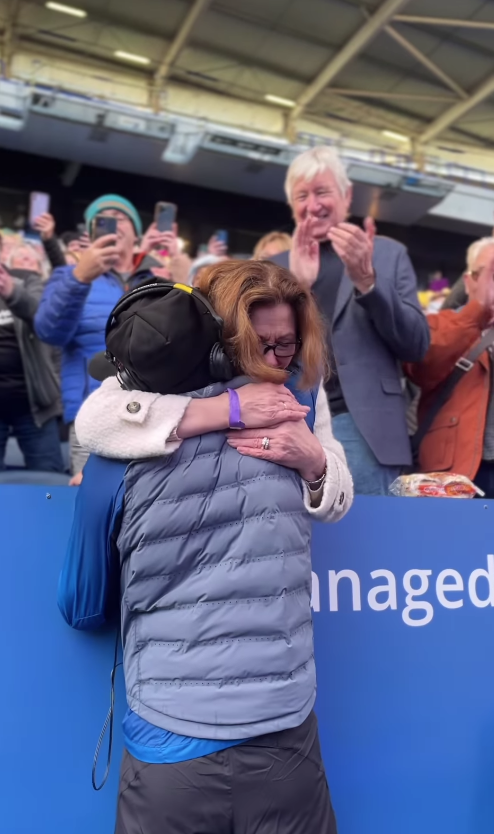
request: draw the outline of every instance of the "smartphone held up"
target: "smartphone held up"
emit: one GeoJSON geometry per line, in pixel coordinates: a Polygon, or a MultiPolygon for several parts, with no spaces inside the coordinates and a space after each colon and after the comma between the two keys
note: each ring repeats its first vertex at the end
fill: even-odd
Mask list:
{"type": "Polygon", "coordinates": [[[215,236],[216,240],[227,248],[228,246],[228,231],[223,229],[221,229],[216,231],[215,236]]]}
{"type": "Polygon", "coordinates": [[[92,221],[90,229],[90,238],[92,242],[102,237],[109,235],[116,235],[117,231],[117,219],[113,217],[109,217],[102,215],[97,215],[92,221]]]}
{"type": "Polygon", "coordinates": [[[173,231],[173,227],[176,220],[177,211],[177,207],[175,204],[166,202],[157,202],[155,209],[155,220],[156,226],[159,232],[166,232],[173,231]]]}
{"type": "Polygon", "coordinates": [[[31,192],[30,197],[29,220],[29,224],[31,228],[35,228],[35,222],[38,217],[49,212],[50,206],[50,194],[39,192],[31,192]]]}

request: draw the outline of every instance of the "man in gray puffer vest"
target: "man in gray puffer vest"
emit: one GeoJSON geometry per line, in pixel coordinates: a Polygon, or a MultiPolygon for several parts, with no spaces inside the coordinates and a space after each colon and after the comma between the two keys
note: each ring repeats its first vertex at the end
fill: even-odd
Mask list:
{"type": "MultiPolygon", "coordinates": [[[[127,462],[91,456],[84,471],[67,555],[59,586],[59,606],[68,624],[79,629],[96,628],[110,619],[119,597],[128,708],[124,721],[125,748],[118,802],[117,834],[335,834],[336,825],[321,757],[313,707],[316,693],[311,614],[310,522],[297,472],[273,463],[237,454],[221,431],[186,439],[172,456],[127,462]]],[[[211,396],[240,387],[247,378],[233,378],[233,370],[221,347],[221,323],[200,293],[169,285],[139,288],[117,305],[107,327],[107,346],[124,388],[178,394],[193,390],[197,396],[211,396]]],[[[313,428],[315,393],[292,391],[310,410],[306,419],[313,428]]]]}

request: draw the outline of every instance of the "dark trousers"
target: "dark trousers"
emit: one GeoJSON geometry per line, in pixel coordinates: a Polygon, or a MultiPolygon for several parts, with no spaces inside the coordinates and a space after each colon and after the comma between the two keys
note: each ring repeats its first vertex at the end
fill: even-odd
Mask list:
{"type": "Polygon", "coordinates": [[[484,492],[486,498],[490,499],[494,498],[494,461],[482,461],[481,465],[476,476],[473,480],[476,486],[484,492]]]}
{"type": "Polygon", "coordinates": [[[316,716],[312,713],[300,727],[260,737],[240,745],[202,758],[174,764],[148,764],[138,761],[125,750],[121,769],[115,834],[338,834],[321,756],[316,716]]]}
{"type": "Polygon", "coordinates": [[[10,429],[17,440],[25,459],[25,465],[28,470],[63,472],[64,468],[60,444],[57,418],[49,419],[41,428],[36,425],[31,414],[27,413],[10,418],[8,422],[0,418],[0,470],[5,468],[4,461],[5,449],[10,429]]]}

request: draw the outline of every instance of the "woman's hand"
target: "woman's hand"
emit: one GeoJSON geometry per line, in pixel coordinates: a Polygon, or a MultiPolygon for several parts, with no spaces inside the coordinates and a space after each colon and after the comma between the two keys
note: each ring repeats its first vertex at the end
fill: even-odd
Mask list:
{"type": "Polygon", "coordinates": [[[0,264],[0,297],[7,299],[13,294],[14,290],[14,281],[12,277],[8,271],[0,264]]]}
{"type": "Polygon", "coordinates": [[[271,383],[263,383],[255,384],[251,383],[237,389],[240,402],[241,419],[247,428],[255,429],[261,427],[274,426],[282,422],[291,424],[295,421],[303,421],[310,409],[299,404],[293,394],[284,386],[271,383]]]}
{"type": "Polygon", "coordinates": [[[242,455],[247,455],[276,463],[298,471],[301,477],[307,481],[317,481],[324,472],[326,464],[326,455],[319,441],[312,433],[303,419],[296,422],[285,422],[267,429],[247,429],[239,431],[232,431],[228,433],[228,443],[242,455]],[[269,449],[263,449],[262,442],[264,437],[269,437],[269,449]]]}
{"type": "Polygon", "coordinates": [[[170,270],[166,267],[152,267],[150,270],[153,276],[161,280],[170,281],[171,277],[170,270]]]}
{"type": "Polygon", "coordinates": [[[54,236],[55,230],[55,221],[52,215],[48,213],[45,213],[38,216],[34,221],[33,228],[40,233],[41,238],[45,241],[50,239],[54,236]]]}
{"type": "Polygon", "coordinates": [[[227,247],[226,243],[220,240],[214,235],[208,240],[208,254],[213,255],[217,257],[227,257],[227,247]]]}
{"type": "Polygon", "coordinates": [[[141,243],[139,248],[142,253],[148,254],[155,249],[167,249],[170,257],[176,256],[179,250],[177,237],[178,231],[178,225],[174,223],[171,231],[160,232],[157,227],[156,223],[152,223],[142,238],[141,243]]]}

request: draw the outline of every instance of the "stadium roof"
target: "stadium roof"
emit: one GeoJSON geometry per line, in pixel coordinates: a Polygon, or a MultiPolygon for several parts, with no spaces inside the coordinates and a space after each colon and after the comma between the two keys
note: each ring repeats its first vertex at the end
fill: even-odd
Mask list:
{"type": "Polygon", "coordinates": [[[456,145],[491,150],[494,146],[494,2],[478,0],[384,0],[213,0],[76,0],[61,4],[38,0],[0,0],[0,22],[3,32],[4,71],[15,76],[16,53],[34,53],[42,59],[56,56],[97,68],[110,68],[147,84],[150,107],[165,108],[167,85],[173,82],[193,90],[206,89],[225,97],[225,112],[234,100],[262,104],[283,112],[283,127],[289,136],[303,118],[355,137],[380,135],[382,145],[403,149],[408,139],[415,152],[422,146],[456,145]]]}

